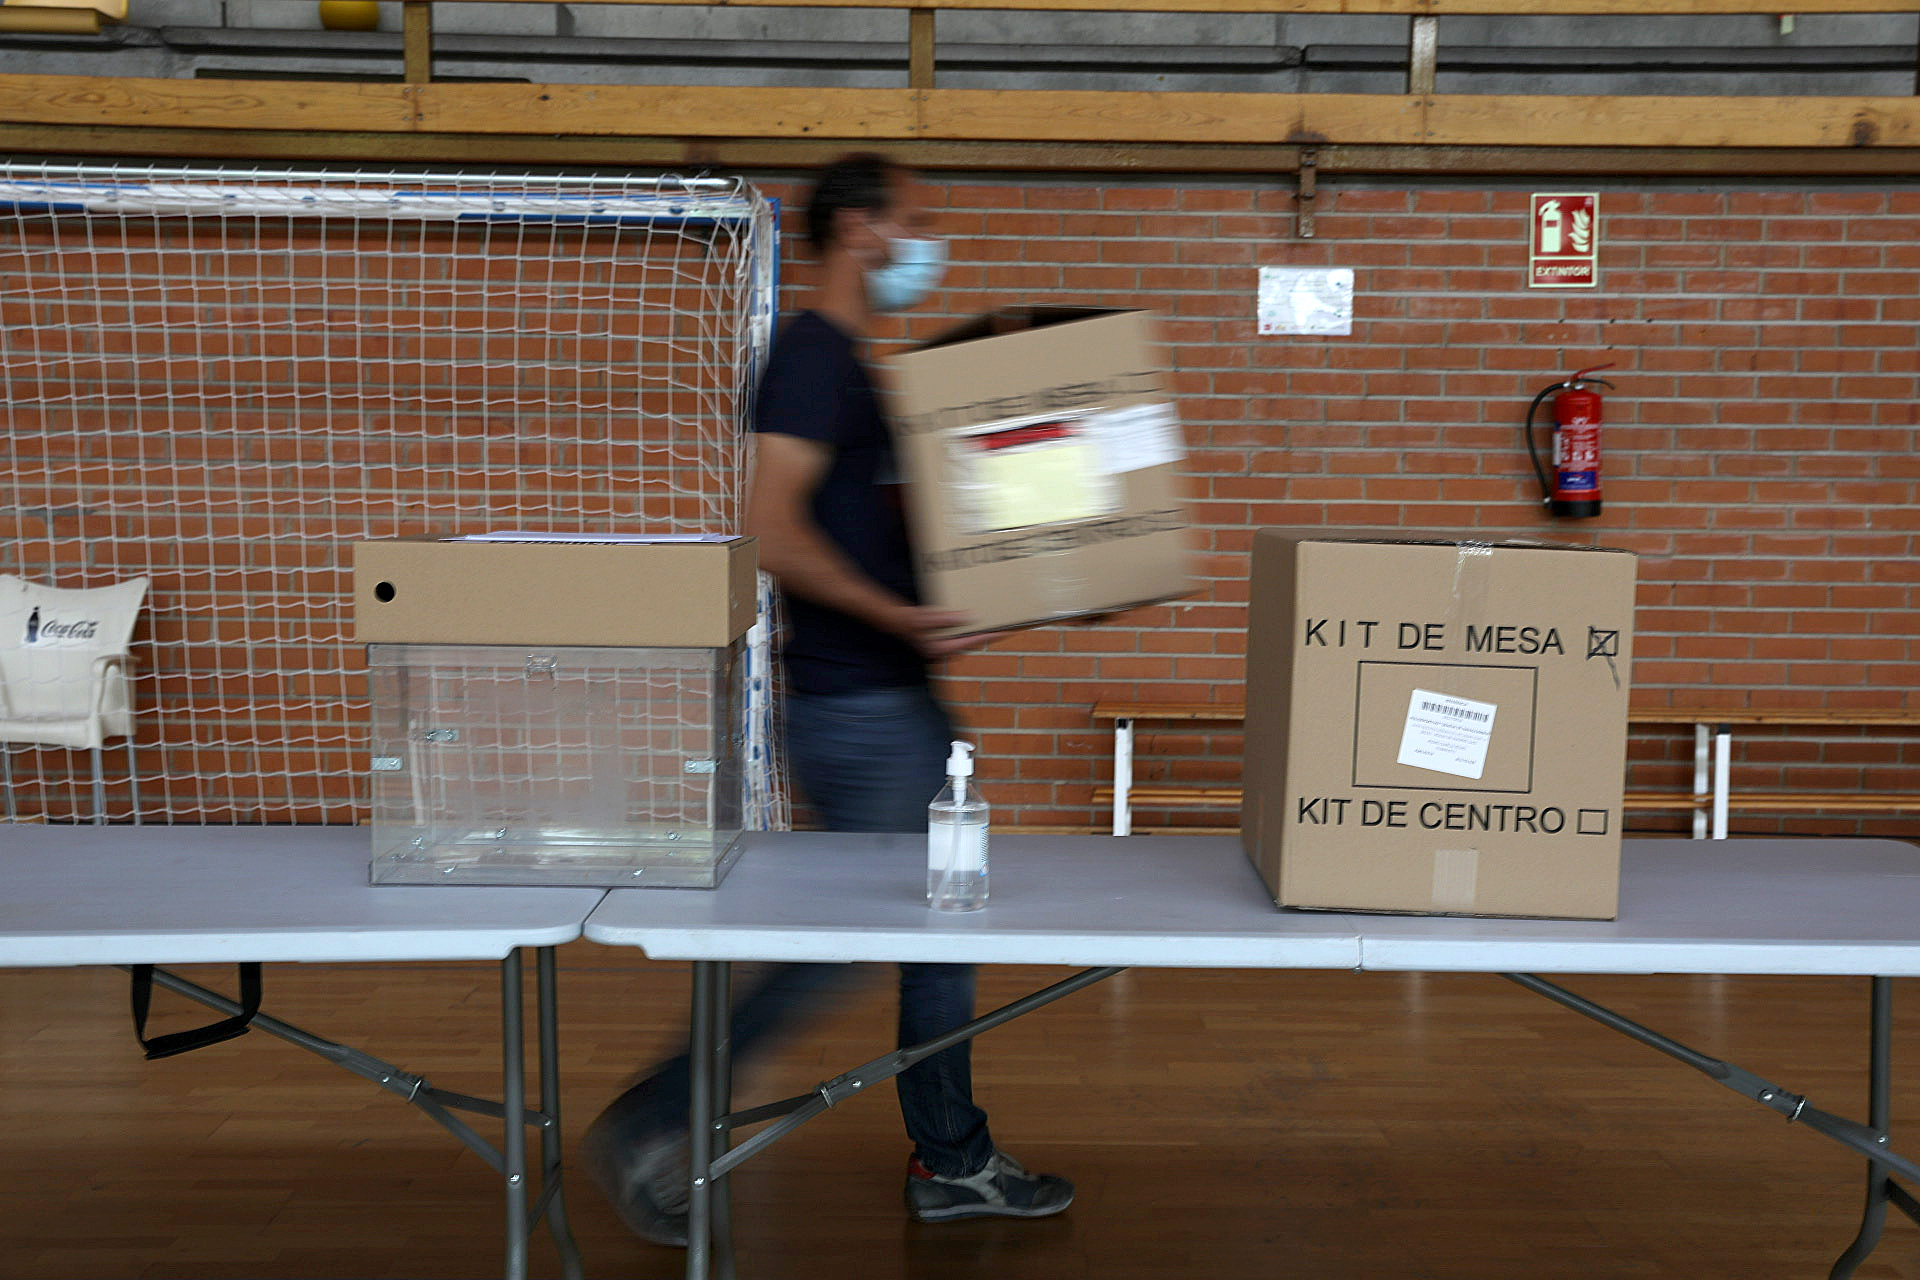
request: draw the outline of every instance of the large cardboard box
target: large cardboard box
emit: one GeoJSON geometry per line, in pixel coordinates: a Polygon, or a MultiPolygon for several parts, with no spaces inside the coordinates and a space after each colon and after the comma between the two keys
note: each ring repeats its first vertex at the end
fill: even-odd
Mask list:
{"type": "Polygon", "coordinates": [[[756,609],[757,544],[754,538],[713,536],[587,539],[536,534],[454,539],[408,539],[356,542],[353,551],[356,639],[363,643],[726,648],[754,624],[756,609]]]}
{"type": "Polygon", "coordinates": [[[891,362],[898,450],[924,603],[973,615],[964,632],[995,630],[1108,611],[1177,597],[1191,590],[1191,550],[1181,476],[1184,448],[1153,326],[1148,313],[1029,308],[985,315],[891,362]]]}
{"type": "Polygon", "coordinates": [[[1378,531],[1266,531],[1255,535],[1250,590],[1243,840],[1281,906],[1368,911],[1607,919],[1616,911],[1635,564],[1631,553],[1520,542],[1485,543],[1442,535],[1386,538],[1378,531]]]}

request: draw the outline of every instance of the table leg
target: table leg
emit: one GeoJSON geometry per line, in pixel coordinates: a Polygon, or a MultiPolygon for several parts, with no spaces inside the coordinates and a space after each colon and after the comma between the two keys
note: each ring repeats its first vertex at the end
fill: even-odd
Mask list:
{"type": "MultiPolygon", "coordinates": [[[[693,962],[690,1039],[690,1076],[688,1246],[686,1273],[688,1280],[708,1280],[714,1273],[716,1239],[728,1216],[723,1208],[716,1214],[716,1205],[724,1205],[723,1186],[717,1188],[712,1168],[716,1155],[716,1137],[723,1117],[722,1042],[727,1037],[729,965],[721,960],[693,962]]],[[[731,1266],[731,1240],[720,1243],[721,1266],[731,1266]]]]}
{"type": "Polygon", "coordinates": [[[556,958],[553,947],[541,947],[536,950],[538,1043],[542,1125],[541,1135],[544,1211],[548,1228],[561,1255],[564,1280],[582,1280],[583,1268],[567,1217],[564,1198],[563,1135],[560,1117],[556,958]]]}
{"type": "Polygon", "coordinates": [[[729,964],[717,961],[694,962],[690,1048],[691,1100],[689,1119],[689,1191],[687,1280],[731,1280],[733,1263],[727,1185],[730,1169],[828,1108],[949,1047],[1125,970],[1118,966],[1085,970],[920,1044],[896,1050],[825,1082],[806,1094],[735,1113],[731,1111],[729,964]],[[732,1127],[771,1122],[769,1126],[733,1147],[730,1136],[732,1127]]]}
{"type": "Polygon", "coordinates": [[[1134,738],[1134,721],[1130,718],[1120,718],[1115,720],[1112,828],[1112,834],[1116,836],[1129,836],[1131,829],[1130,796],[1134,738]]]}
{"type": "Polygon", "coordinates": [[[723,1175],[814,1117],[852,1097],[890,1079],[924,1059],[1123,971],[1125,967],[1113,966],[1085,970],[917,1045],[895,1050],[823,1082],[806,1093],[730,1114],[723,1120],[728,1129],[763,1124],[768,1126],[735,1144],[717,1163],[723,1175]]]}
{"type": "MultiPolygon", "coordinates": [[[[713,1003],[712,1021],[717,1030],[712,1063],[714,1085],[710,1156],[714,1162],[721,1161],[729,1150],[731,1126],[724,1120],[732,1111],[732,1092],[730,963],[718,962],[716,979],[709,994],[713,1003]]],[[[714,1174],[710,1167],[714,1270],[718,1280],[734,1280],[735,1260],[732,1227],[730,1173],[725,1171],[714,1174]]]]}
{"type": "MultiPolygon", "coordinates": [[[[253,1017],[251,1028],[302,1048],[404,1099],[428,1115],[501,1176],[507,1197],[506,1277],[522,1280],[527,1270],[527,1246],[533,1223],[546,1213],[568,1280],[580,1280],[582,1266],[565,1220],[560,1175],[560,1133],[558,1115],[558,1060],[552,948],[540,948],[540,1062],[543,1109],[535,1113],[525,1108],[523,1005],[520,954],[514,950],[501,964],[503,1100],[496,1102],[436,1087],[422,1077],[359,1050],[323,1038],[260,1012],[253,1017]],[[540,1209],[528,1210],[525,1127],[530,1124],[542,1129],[544,1183],[540,1209]],[[503,1143],[498,1148],[454,1112],[472,1112],[504,1121],[503,1143]]],[[[157,967],[153,972],[153,983],[231,1017],[241,1011],[239,1003],[157,967]]]]}
{"type": "Polygon", "coordinates": [[[506,1280],[526,1280],[528,1244],[525,1114],[525,1082],[522,967],[520,950],[516,948],[502,961],[501,986],[503,1066],[503,1138],[501,1170],[505,1194],[506,1222],[506,1255],[504,1273],[506,1280]]]}
{"type": "MultiPolygon", "coordinates": [[[[1894,1183],[1884,1165],[1870,1161],[1868,1168],[1867,1189],[1860,1227],[1855,1239],[1830,1270],[1830,1280],[1847,1280],[1878,1245],[1890,1202],[1911,1217],[1920,1220],[1920,1203],[1894,1183]]],[[[1870,1022],[1870,1095],[1869,1126],[1886,1140],[1891,1126],[1890,1095],[1892,1020],[1892,985],[1889,977],[1872,978],[1870,1022]]]]}
{"type": "MultiPolygon", "coordinates": [[[[1896,1173],[1920,1184],[1920,1163],[1891,1151],[1885,1124],[1862,1124],[1812,1106],[1806,1097],[1790,1092],[1746,1070],[1693,1049],[1535,975],[1507,973],[1501,976],[1689,1065],[1725,1087],[1764,1106],[1793,1123],[1798,1122],[1864,1156],[1888,1179],[1896,1173]]],[[[1913,1217],[1920,1204],[1898,1187],[1888,1186],[1885,1198],[1913,1217]]],[[[1890,997],[1875,997],[1876,1036],[1884,1029],[1890,1038],[1890,997]]],[[[1876,1056],[1873,1072],[1883,1073],[1886,1065],[1876,1056]]]]}

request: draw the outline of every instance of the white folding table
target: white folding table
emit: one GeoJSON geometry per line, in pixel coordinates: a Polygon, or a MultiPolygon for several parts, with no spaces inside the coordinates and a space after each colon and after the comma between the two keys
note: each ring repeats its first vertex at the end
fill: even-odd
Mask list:
{"type": "MultiPolygon", "coordinates": [[[[560,1250],[568,1280],[582,1274],[565,1215],[560,1169],[554,947],[574,939],[604,891],[590,888],[416,887],[368,885],[369,840],[364,829],[339,827],[68,826],[0,825],[0,966],[147,966],[211,963],[497,960],[501,965],[503,1095],[498,1103],[436,1088],[415,1074],[259,1013],[249,1025],[324,1057],[417,1105],[492,1166],[501,1177],[506,1209],[506,1278],[524,1280],[530,1226],[544,1219],[560,1250]],[[536,948],[538,1107],[527,1106],[521,948],[536,948]],[[541,1193],[530,1203],[526,1127],[540,1132],[541,1193]],[[500,1119],[504,1136],[497,1147],[455,1114],[460,1110],[500,1119]]],[[[242,1004],[156,968],[152,982],[235,1019],[242,1004]]]]}
{"type": "Polygon", "coordinates": [[[992,900],[985,910],[960,916],[933,913],[924,902],[923,837],[772,832],[752,836],[728,881],[708,894],[613,890],[586,922],[585,936],[605,944],[638,946],[653,958],[693,961],[693,1087],[688,1277],[733,1272],[725,1175],[739,1163],[803,1122],[937,1051],[1132,966],[1472,971],[1499,974],[1684,1062],[1762,1105],[1850,1147],[1868,1160],[1869,1190],[1862,1226],[1831,1275],[1847,1277],[1877,1243],[1889,1203],[1918,1218],[1920,1206],[1894,1179],[1920,1180],[1920,1165],[1888,1148],[1892,977],[1920,975],[1920,850],[1898,841],[1637,839],[1625,845],[1620,915],[1612,922],[1390,916],[1277,911],[1233,837],[1002,836],[994,840],[992,900]],[[725,1026],[731,961],[903,961],[1090,966],[1081,972],[924,1045],[890,1053],[826,1081],[808,1094],[734,1112],[725,1026]],[[1535,975],[1541,972],[1860,975],[1871,979],[1871,1114],[1865,1125],[1828,1114],[1797,1094],[1651,1031],[1535,975]],[[735,1143],[735,1130],[766,1126],[735,1143]]]}

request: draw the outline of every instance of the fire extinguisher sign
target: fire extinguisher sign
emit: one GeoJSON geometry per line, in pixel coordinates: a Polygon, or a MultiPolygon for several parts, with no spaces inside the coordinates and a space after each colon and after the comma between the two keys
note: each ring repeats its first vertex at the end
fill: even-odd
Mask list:
{"type": "Polygon", "coordinates": [[[1598,193],[1535,193],[1531,198],[1529,288],[1591,288],[1597,284],[1598,218],[1598,193]]]}

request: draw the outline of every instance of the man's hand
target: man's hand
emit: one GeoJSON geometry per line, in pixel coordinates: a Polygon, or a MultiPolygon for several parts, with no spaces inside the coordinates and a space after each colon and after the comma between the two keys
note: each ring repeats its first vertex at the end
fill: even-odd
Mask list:
{"type": "Polygon", "coordinates": [[[931,659],[940,658],[981,647],[997,638],[1000,632],[957,636],[939,634],[967,624],[972,618],[967,613],[922,606],[902,606],[891,630],[912,645],[924,656],[931,659]]]}

